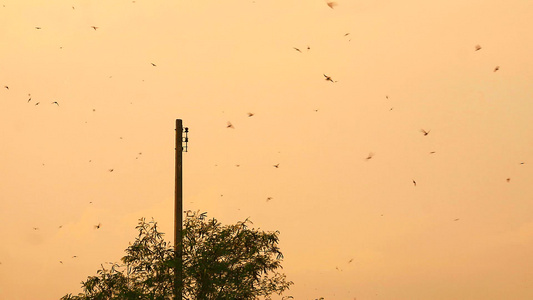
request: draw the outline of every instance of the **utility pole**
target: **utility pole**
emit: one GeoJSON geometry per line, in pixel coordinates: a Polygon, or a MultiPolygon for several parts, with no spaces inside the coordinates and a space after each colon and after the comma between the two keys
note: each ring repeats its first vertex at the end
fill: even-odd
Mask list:
{"type": "Polygon", "coordinates": [[[188,128],[183,128],[181,119],[176,119],[176,128],[175,167],[175,212],[174,244],[175,258],[176,262],[174,282],[174,300],[181,300],[183,295],[183,272],[182,251],[183,247],[182,242],[183,201],[182,172],[182,152],[187,152],[188,132],[188,128]],[[183,142],[185,142],[185,147],[183,147],[183,142]],[[182,136],[185,131],[185,137],[182,136]]]}

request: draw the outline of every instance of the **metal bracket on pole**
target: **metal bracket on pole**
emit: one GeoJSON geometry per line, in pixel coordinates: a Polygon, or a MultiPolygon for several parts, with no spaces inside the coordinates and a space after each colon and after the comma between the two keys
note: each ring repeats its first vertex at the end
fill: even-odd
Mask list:
{"type": "Polygon", "coordinates": [[[184,127],[183,130],[184,134],[185,132],[185,137],[182,137],[183,140],[181,141],[185,144],[182,145],[183,152],[188,152],[188,127],[184,127]]]}

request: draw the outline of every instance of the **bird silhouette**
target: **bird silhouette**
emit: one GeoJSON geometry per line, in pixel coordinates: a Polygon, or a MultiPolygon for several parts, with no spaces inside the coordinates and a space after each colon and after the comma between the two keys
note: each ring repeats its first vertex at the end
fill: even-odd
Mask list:
{"type": "Polygon", "coordinates": [[[493,72],[495,72],[499,70],[499,66],[497,66],[495,67],[493,72]]]}
{"type": "Polygon", "coordinates": [[[77,258],[77,256],[75,255],[73,256],[71,257],[73,258],[77,258]]]}
{"type": "Polygon", "coordinates": [[[30,96],[29,99],[27,100],[28,104],[32,99],[30,96]]]}
{"type": "Polygon", "coordinates": [[[9,90],[9,87],[6,85],[3,87],[8,90],[9,90]]]}
{"type": "Polygon", "coordinates": [[[326,81],[336,82],[334,81],[333,80],[330,76],[329,76],[325,74],[323,74],[325,78],[326,81]]]}
{"type": "Polygon", "coordinates": [[[50,104],[56,104],[58,107],[59,105],[57,101],[55,101],[50,104]]]}
{"type": "Polygon", "coordinates": [[[461,219],[457,218],[455,219],[453,220],[455,221],[459,221],[461,219]]]}
{"type": "Polygon", "coordinates": [[[101,227],[101,223],[100,223],[96,225],[94,225],[94,229],[99,229],[101,227]]]}
{"type": "Polygon", "coordinates": [[[38,29],[39,30],[43,28],[39,27],[35,27],[35,29],[38,29]]]}
{"type": "Polygon", "coordinates": [[[335,5],[336,6],[339,5],[335,2],[327,2],[327,4],[329,7],[333,9],[335,5]]]}
{"type": "Polygon", "coordinates": [[[416,188],[416,186],[417,184],[415,180],[412,180],[413,183],[416,188]]]}
{"type": "Polygon", "coordinates": [[[36,102],[35,104],[36,106],[39,105],[40,102],[36,102]]]}
{"type": "Polygon", "coordinates": [[[234,129],[234,127],[231,122],[228,121],[227,124],[228,125],[225,127],[230,128],[234,129]]]}
{"type": "Polygon", "coordinates": [[[375,155],[373,153],[369,153],[367,157],[366,156],[366,160],[368,160],[373,159],[371,158],[375,155]]]}
{"type": "Polygon", "coordinates": [[[155,67],[156,66],[158,66],[156,64],[152,63],[150,64],[155,67]]]}
{"type": "Polygon", "coordinates": [[[512,178],[508,178],[505,180],[509,183],[511,179],[512,178]]]}
{"type": "Polygon", "coordinates": [[[482,48],[479,44],[475,46],[475,51],[478,51],[482,49],[482,48]]]}
{"type": "Polygon", "coordinates": [[[39,228],[37,227],[33,227],[33,230],[39,230],[39,228]]]}
{"type": "Polygon", "coordinates": [[[293,49],[301,53],[303,52],[298,48],[294,47],[293,47],[293,49]]]}
{"type": "Polygon", "coordinates": [[[279,163],[272,166],[276,167],[274,168],[279,168],[279,163]]]}
{"type": "Polygon", "coordinates": [[[430,132],[430,130],[426,131],[423,129],[419,130],[425,135],[423,136],[427,136],[430,132]]]}
{"type": "Polygon", "coordinates": [[[99,27],[93,26],[90,27],[92,28],[96,31],[99,27]]]}
{"type": "Polygon", "coordinates": [[[254,113],[248,112],[247,116],[248,114],[248,117],[250,117],[254,116],[254,113]]]}
{"type": "Polygon", "coordinates": [[[274,198],[270,197],[267,197],[266,202],[268,202],[272,200],[274,198]]]}
{"type": "Polygon", "coordinates": [[[115,170],[113,169],[108,169],[108,172],[113,172],[115,170]]]}

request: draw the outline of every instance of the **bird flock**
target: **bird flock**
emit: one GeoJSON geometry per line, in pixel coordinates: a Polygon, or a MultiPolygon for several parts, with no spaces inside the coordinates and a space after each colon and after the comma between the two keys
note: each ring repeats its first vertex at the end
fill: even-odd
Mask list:
{"type": "MultiPolygon", "coordinates": [[[[40,99],[34,95],[28,92],[26,103],[35,106],[41,107],[47,104],[51,106],[56,106],[59,110],[61,107],[60,101],[53,99],[40,99]],[[39,99],[38,101],[35,99],[39,99]]],[[[6,93],[16,93],[19,89],[8,83],[3,85],[3,88],[6,93]]],[[[100,223],[93,225],[93,230],[100,230],[102,227],[102,223],[100,223]]],[[[100,30],[99,26],[90,25],[87,28],[94,31],[100,30]]],[[[34,29],[40,31],[45,31],[46,28],[39,26],[34,26],[34,29]]],[[[36,232],[41,231],[41,227],[32,227],[31,229],[36,232]]],[[[138,151],[138,155],[134,159],[139,159],[143,153],[138,151]]],[[[110,174],[116,170],[113,168],[109,168],[108,171],[110,174]]],[[[155,63],[151,62],[149,64],[154,67],[158,66],[155,63]]],[[[78,258],[77,254],[70,257],[73,259],[78,258]]],[[[62,229],[64,225],[60,225],[56,228],[62,229]]],[[[58,262],[63,265],[65,261],[61,260],[58,262]]],[[[93,107],[92,112],[97,112],[93,107]]],[[[76,10],[74,6],[72,6],[72,10],[76,10]]],[[[59,45],[59,49],[63,49],[63,47],[59,45]]],[[[91,200],[88,204],[94,204],[91,200]]],[[[43,162],[41,166],[46,166],[43,162]]],[[[4,9],[7,6],[3,5],[4,9]]],[[[131,2],[135,4],[135,1],[131,2]]],[[[119,139],[123,139],[121,136],[119,139]]],[[[93,162],[90,159],[89,162],[93,162]]],[[[109,264],[113,264],[110,261],[109,264]]]]}
{"type": "MultiPolygon", "coordinates": [[[[36,106],[50,105],[61,109],[62,105],[59,100],[53,99],[41,99],[37,101],[35,100],[39,97],[32,96],[32,94],[28,93],[27,100],[21,99],[27,103],[36,106]]],[[[322,82],[327,81],[323,84],[333,84],[339,82],[337,78],[330,74],[323,73],[315,75],[323,80],[322,82]]],[[[288,50],[293,52],[296,55],[301,55],[305,52],[313,52],[309,45],[303,47],[299,47],[295,46],[288,50]]],[[[421,128],[418,134],[424,137],[429,135],[433,136],[435,133],[428,129],[421,128]]],[[[14,92],[17,88],[7,83],[3,85],[4,87],[3,92],[10,93],[14,92]]],[[[363,159],[368,162],[375,160],[376,154],[370,151],[363,159]]],[[[330,1],[326,1],[327,6],[332,9],[338,8],[338,3],[330,1]]],[[[91,25],[85,28],[89,30],[97,31],[104,30],[98,26],[91,25]]],[[[227,129],[236,130],[235,126],[231,121],[227,121],[226,126],[227,129]]],[[[93,226],[93,230],[100,230],[103,224],[99,223],[93,226]]],[[[482,51],[483,47],[478,44],[474,46],[474,51],[482,51]]],[[[254,112],[247,112],[246,114],[249,119],[253,117],[257,114],[254,112]]],[[[148,64],[155,68],[159,65],[155,63],[147,60],[146,64],[148,64]]],[[[46,29],[40,26],[34,26],[35,30],[41,31],[46,29]]],[[[271,166],[276,169],[280,169],[280,163],[276,163],[271,166]]],[[[497,72],[501,69],[498,65],[493,68],[493,72],[497,72]]],[[[110,173],[115,173],[115,168],[109,168],[106,170],[110,173]]],[[[417,188],[417,181],[412,179],[412,186],[417,188]]],[[[350,265],[355,259],[351,258],[345,263],[350,265]]],[[[269,202],[275,198],[268,196],[265,201],[269,202]]],[[[32,227],[32,231],[39,231],[40,227],[32,227]]],[[[138,151],[138,155],[134,158],[137,159],[144,153],[138,151]]],[[[340,271],[344,270],[340,267],[336,265],[335,270],[340,271]]],[[[511,178],[508,177],[504,180],[508,183],[511,183],[511,178]]],[[[77,259],[78,255],[73,255],[70,259],[77,259]]],[[[343,35],[346,37],[350,36],[350,32],[343,35]]],[[[389,95],[385,95],[385,99],[389,100],[389,95]]],[[[432,151],[428,154],[435,154],[437,151],[432,151]]],[[[60,225],[57,229],[62,229],[64,225],[60,225]]],[[[459,218],[454,218],[453,221],[459,221],[459,218]]],[[[59,263],[64,264],[64,260],[60,260],[59,263]]],[[[314,112],[318,113],[319,109],[315,109],[314,112]]],[[[96,109],[92,108],[92,112],[96,112],[96,109]]],[[[236,164],[235,167],[240,167],[240,164],[236,164]]],[[[75,10],[74,5],[71,9],[75,10]]],[[[391,106],[390,111],[394,110],[391,106]]],[[[421,181],[421,185],[423,186],[423,181],[421,181]]],[[[524,165],[524,162],[519,163],[524,165]]],[[[224,124],[220,124],[221,127],[224,124]]],[[[405,184],[411,184],[408,182],[405,184]]],[[[109,264],[113,264],[110,261],[109,264]]]]}

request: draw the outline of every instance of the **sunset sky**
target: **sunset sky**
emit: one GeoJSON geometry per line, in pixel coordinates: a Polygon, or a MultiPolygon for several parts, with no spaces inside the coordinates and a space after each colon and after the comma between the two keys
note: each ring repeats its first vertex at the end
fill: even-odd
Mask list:
{"type": "Polygon", "coordinates": [[[295,283],[286,294],[298,299],[343,299],[450,300],[533,299],[533,0],[373,0],[339,0],[332,10],[324,0],[112,0],[0,0],[0,299],[49,300],[81,291],[81,281],[96,273],[101,263],[118,261],[135,236],[138,218],[154,218],[172,242],[174,198],[174,131],[176,118],[189,128],[189,152],[183,154],[184,209],[204,212],[227,225],[249,217],[257,228],[280,231],[280,247],[285,257],[282,271],[295,283]]]}

